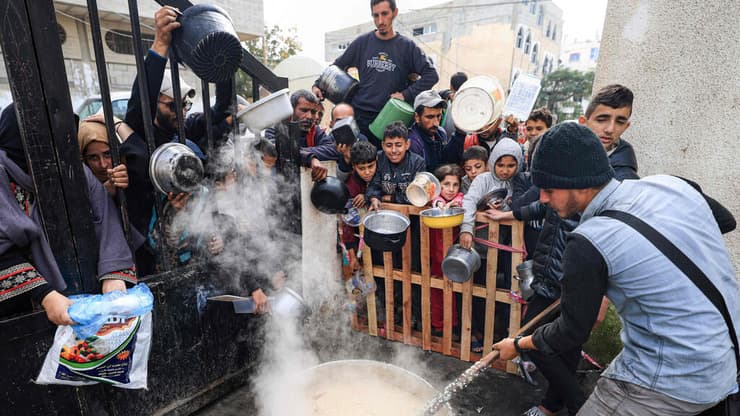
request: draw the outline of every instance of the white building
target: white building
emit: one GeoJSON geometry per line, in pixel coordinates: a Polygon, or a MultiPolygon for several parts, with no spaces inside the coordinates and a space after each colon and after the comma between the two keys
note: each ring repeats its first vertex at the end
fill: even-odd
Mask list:
{"type": "MultiPolygon", "coordinates": [[[[86,96],[99,94],[93,46],[86,0],[58,0],[54,1],[59,34],[62,44],[66,72],[68,79],[74,109],[86,96]]],[[[111,91],[130,91],[136,72],[131,31],[131,24],[128,14],[128,2],[121,0],[99,0],[98,4],[101,32],[111,91]]],[[[241,40],[250,40],[262,35],[264,23],[263,0],[215,0],[210,3],[216,4],[225,9],[232,19],[237,33],[241,40]]],[[[154,36],[154,15],[160,6],[153,0],[138,0],[142,36],[150,42],[145,44],[145,48],[149,47],[154,36]]],[[[7,105],[12,99],[9,89],[7,74],[3,63],[0,67],[0,107],[7,105]]],[[[195,80],[191,74],[183,74],[195,87],[195,80]]]]}
{"type": "MultiPolygon", "coordinates": [[[[552,2],[542,2],[534,0],[524,0],[516,2],[504,2],[494,6],[490,0],[454,0],[449,2],[419,10],[400,14],[394,24],[395,30],[415,41],[435,63],[440,76],[439,88],[448,88],[450,76],[459,71],[466,72],[470,76],[487,74],[496,76],[503,85],[509,85],[517,73],[529,73],[540,77],[556,68],[561,51],[560,45],[563,25],[562,10],[552,2]]],[[[373,21],[369,18],[367,23],[325,33],[325,59],[330,62],[342,54],[352,40],[360,34],[374,30],[373,21]]]]}
{"type": "Polygon", "coordinates": [[[600,44],[600,40],[576,40],[564,42],[560,58],[562,67],[586,72],[595,70],[599,56],[600,44]]]}

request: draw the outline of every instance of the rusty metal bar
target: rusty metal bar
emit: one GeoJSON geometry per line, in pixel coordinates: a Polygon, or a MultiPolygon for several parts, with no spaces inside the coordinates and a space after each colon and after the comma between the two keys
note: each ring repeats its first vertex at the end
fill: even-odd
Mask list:
{"type": "MultiPolygon", "coordinates": [[[[100,28],[98,9],[96,0],[87,0],[90,23],[90,27],[92,38],[101,96],[110,153],[113,167],[120,165],[119,146],[119,142],[115,131],[114,124],[112,104],[110,96],[110,91],[100,28]]],[[[125,194],[122,189],[116,188],[116,195],[120,204],[121,219],[125,235],[128,241],[130,241],[130,227],[128,215],[127,204],[125,194]]]]}

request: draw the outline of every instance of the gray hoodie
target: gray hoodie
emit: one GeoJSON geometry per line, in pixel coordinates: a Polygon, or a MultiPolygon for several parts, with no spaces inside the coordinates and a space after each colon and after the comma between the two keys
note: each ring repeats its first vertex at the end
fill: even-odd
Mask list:
{"type": "Polygon", "coordinates": [[[502,138],[492,150],[489,159],[489,171],[479,175],[473,180],[468,191],[465,195],[463,201],[463,207],[465,211],[463,222],[461,226],[460,232],[468,232],[472,233],[475,225],[476,207],[479,200],[486,194],[497,189],[503,188],[507,188],[507,200],[511,198],[513,190],[512,183],[514,177],[522,170],[523,162],[522,147],[515,141],[508,138],[502,138]],[[511,156],[515,158],[517,162],[517,169],[515,174],[507,180],[502,180],[495,175],[495,162],[503,156],[511,156]]]}

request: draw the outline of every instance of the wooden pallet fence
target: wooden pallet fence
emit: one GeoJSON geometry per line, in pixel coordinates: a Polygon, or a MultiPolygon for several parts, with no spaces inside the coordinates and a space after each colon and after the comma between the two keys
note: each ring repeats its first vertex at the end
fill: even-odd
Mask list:
{"type": "MultiPolygon", "coordinates": [[[[369,282],[374,276],[384,280],[380,285],[385,289],[385,320],[382,327],[378,324],[377,301],[374,293],[367,297],[367,316],[354,316],[352,325],[356,330],[440,353],[467,361],[476,361],[491,350],[494,338],[495,306],[496,302],[507,304],[510,310],[507,334],[512,334],[519,330],[522,310],[521,304],[510,296],[509,290],[497,288],[496,281],[497,267],[499,260],[499,249],[488,247],[485,285],[475,284],[472,278],[463,283],[453,282],[445,276],[431,275],[429,228],[420,222],[419,240],[421,273],[412,271],[411,226],[408,230],[406,242],[402,249],[401,269],[393,268],[393,253],[383,252],[382,265],[373,265],[371,247],[364,246],[362,254],[365,280],[369,282]],[[482,354],[472,352],[470,348],[473,317],[473,298],[479,298],[485,300],[484,348],[482,354]],[[444,302],[444,324],[441,338],[432,335],[430,288],[442,289],[444,302]],[[412,329],[412,289],[413,285],[421,287],[421,331],[412,329]],[[452,317],[453,293],[460,293],[462,301],[459,322],[461,326],[460,342],[453,341],[452,317]],[[395,324],[394,281],[401,281],[402,318],[400,326],[395,324]]],[[[500,226],[511,226],[512,247],[523,248],[523,223],[518,221],[491,221],[479,215],[478,220],[489,224],[488,241],[498,241],[500,226]]],[[[410,217],[417,216],[425,208],[396,204],[383,204],[383,209],[391,209],[410,217]]],[[[454,242],[452,228],[442,230],[444,253],[454,242]]],[[[523,253],[513,252],[511,258],[511,270],[515,271],[524,258],[523,253]]],[[[517,367],[509,362],[497,362],[496,367],[515,373],[517,367]]],[[[506,276],[511,282],[511,291],[519,291],[518,280],[506,276]]]]}

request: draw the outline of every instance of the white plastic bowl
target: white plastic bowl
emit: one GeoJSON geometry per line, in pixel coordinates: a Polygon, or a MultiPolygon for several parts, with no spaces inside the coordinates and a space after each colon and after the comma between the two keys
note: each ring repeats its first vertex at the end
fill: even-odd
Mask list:
{"type": "Polygon", "coordinates": [[[286,88],[271,94],[253,103],[237,114],[239,122],[245,124],[249,130],[257,134],[266,128],[270,127],[291,116],[293,111],[290,101],[289,94],[289,89],[286,88]]]}

